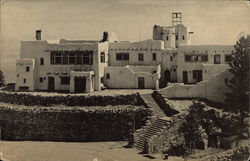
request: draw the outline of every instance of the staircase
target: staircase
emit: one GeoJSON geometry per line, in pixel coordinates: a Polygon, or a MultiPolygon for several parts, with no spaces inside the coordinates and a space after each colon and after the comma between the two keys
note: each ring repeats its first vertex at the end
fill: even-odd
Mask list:
{"type": "Polygon", "coordinates": [[[150,94],[145,94],[141,96],[148,101],[148,104],[153,111],[153,112],[157,119],[151,124],[146,125],[145,127],[146,131],[145,135],[141,136],[137,142],[135,142],[135,146],[138,150],[143,151],[144,151],[145,144],[152,136],[157,134],[157,132],[160,132],[163,127],[163,126],[167,126],[170,122],[170,117],[166,117],[165,113],[163,111],[155,101],[154,97],[153,99],[151,92],[150,94]]]}
{"type": "Polygon", "coordinates": [[[162,126],[167,126],[169,123],[169,119],[171,118],[167,117],[162,117],[164,118],[159,118],[152,124],[148,126],[147,126],[146,130],[146,134],[139,139],[138,142],[135,143],[135,146],[138,150],[143,151],[144,151],[144,147],[147,140],[152,136],[156,134],[158,133],[156,132],[160,132],[160,130],[164,127],[162,126]]]}
{"type": "Polygon", "coordinates": [[[157,118],[166,117],[165,113],[164,112],[155,101],[155,100],[152,95],[151,93],[149,94],[145,94],[141,96],[149,102],[149,105],[152,109],[154,113],[154,114],[157,118]]]}

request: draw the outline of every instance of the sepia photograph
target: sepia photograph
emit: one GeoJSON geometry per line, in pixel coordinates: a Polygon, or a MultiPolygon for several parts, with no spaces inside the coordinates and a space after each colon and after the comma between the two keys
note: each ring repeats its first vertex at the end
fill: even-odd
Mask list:
{"type": "Polygon", "coordinates": [[[250,0],[244,0],[57,0],[0,0],[0,161],[190,161],[246,161],[250,160],[250,48],[250,0]]]}

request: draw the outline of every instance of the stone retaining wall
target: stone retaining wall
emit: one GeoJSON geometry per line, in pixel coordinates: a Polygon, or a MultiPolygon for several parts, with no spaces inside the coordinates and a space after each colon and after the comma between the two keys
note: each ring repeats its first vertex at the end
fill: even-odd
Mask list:
{"type": "Polygon", "coordinates": [[[134,130],[134,122],[135,124],[135,130],[146,124],[147,117],[151,115],[151,111],[141,106],[134,106],[130,105],[124,106],[90,107],[69,107],[65,106],[45,107],[40,106],[38,107],[31,107],[6,104],[0,102],[0,128],[2,128],[2,140],[24,140],[47,141],[107,141],[124,140],[128,138],[130,133],[134,130]]]}
{"type": "Polygon", "coordinates": [[[136,94],[127,95],[105,96],[98,96],[92,95],[94,96],[76,95],[64,95],[48,96],[34,95],[26,93],[9,92],[1,91],[0,92],[0,102],[2,102],[21,105],[30,106],[51,106],[55,105],[76,106],[97,106],[118,105],[133,105],[138,106],[142,105],[142,102],[138,100],[138,95],[136,94]]]}

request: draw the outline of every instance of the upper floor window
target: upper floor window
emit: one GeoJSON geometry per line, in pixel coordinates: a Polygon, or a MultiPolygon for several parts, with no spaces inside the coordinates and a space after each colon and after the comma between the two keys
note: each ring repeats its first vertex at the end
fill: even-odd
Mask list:
{"type": "Polygon", "coordinates": [[[220,55],[214,55],[214,64],[220,64],[221,63],[221,59],[220,55]]]}
{"type": "Polygon", "coordinates": [[[91,65],[93,64],[93,51],[89,51],[87,50],[85,51],[75,50],[73,51],[51,51],[50,60],[51,64],[80,64],[80,65],[84,64],[91,65]]]}
{"type": "Polygon", "coordinates": [[[206,54],[207,55],[202,55],[201,58],[203,62],[207,62],[208,60],[208,55],[206,54]]]}
{"type": "Polygon", "coordinates": [[[116,53],[116,60],[129,60],[129,53],[116,53]]]}
{"type": "Polygon", "coordinates": [[[176,39],[177,41],[178,39],[178,34],[175,35],[176,39]]]}
{"type": "Polygon", "coordinates": [[[23,83],[26,83],[26,78],[24,78],[23,81],[23,83]]]}
{"type": "Polygon", "coordinates": [[[183,40],[185,40],[185,36],[183,34],[182,39],[183,40]]]}
{"type": "Polygon", "coordinates": [[[190,55],[185,55],[185,62],[191,62],[192,60],[192,56],[190,55]]]}
{"type": "Polygon", "coordinates": [[[168,41],[168,36],[166,36],[166,41],[168,41]]]}
{"type": "Polygon", "coordinates": [[[101,62],[101,63],[105,63],[105,52],[101,52],[100,58],[101,62]]]}
{"type": "Polygon", "coordinates": [[[40,58],[40,65],[44,65],[44,58],[40,58]]]}
{"type": "Polygon", "coordinates": [[[156,61],[156,53],[152,53],[152,60],[155,61],[156,61]]]}
{"type": "Polygon", "coordinates": [[[232,59],[232,56],[228,54],[226,54],[225,57],[225,63],[230,63],[232,59]]]}
{"type": "Polygon", "coordinates": [[[138,59],[139,61],[143,61],[144,60],[144,56],[143,53],[139,53],[138,55],[138,59]]]}
{"type": "Polygon", "coordinates": [[[28,66],[26,66],[26,72],[30,72],[30,67],[28,66]]]}
{"type": "Polygon", "coordinates": [[[170,56],[170,61],[173,61],[173,56],[170,56]]]}

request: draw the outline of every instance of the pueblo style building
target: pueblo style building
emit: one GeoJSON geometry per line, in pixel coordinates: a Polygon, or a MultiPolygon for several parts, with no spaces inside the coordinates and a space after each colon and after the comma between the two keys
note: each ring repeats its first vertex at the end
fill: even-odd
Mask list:
{"type": "Polygon", "coordinates": [[[153,25],[153,39],[136,42],[132,42],[118,41],[114,35],[104,32],[102,41],[72,40],[68,40],[62,39],[57,41],[41,40],[41,30],[36,31],[36,41],[21,41],[21,54],[16,63],[16,90],[43,91],[66,91],[79,93],[86,92],[98,91],[104,88],[122,88],[124,89],[137,88],[141,89],[146,88],[157,89],[166,86],[168,82],[175,82],[187,84],[195,84],[198,82],[206,80],[228,69],[231,58],[231,54],[234,50],[233,45],[191,45],[191,33],[188,27],[182,24],[182,13],[172,13],[172,26],[163,26],[153,25]]]}

